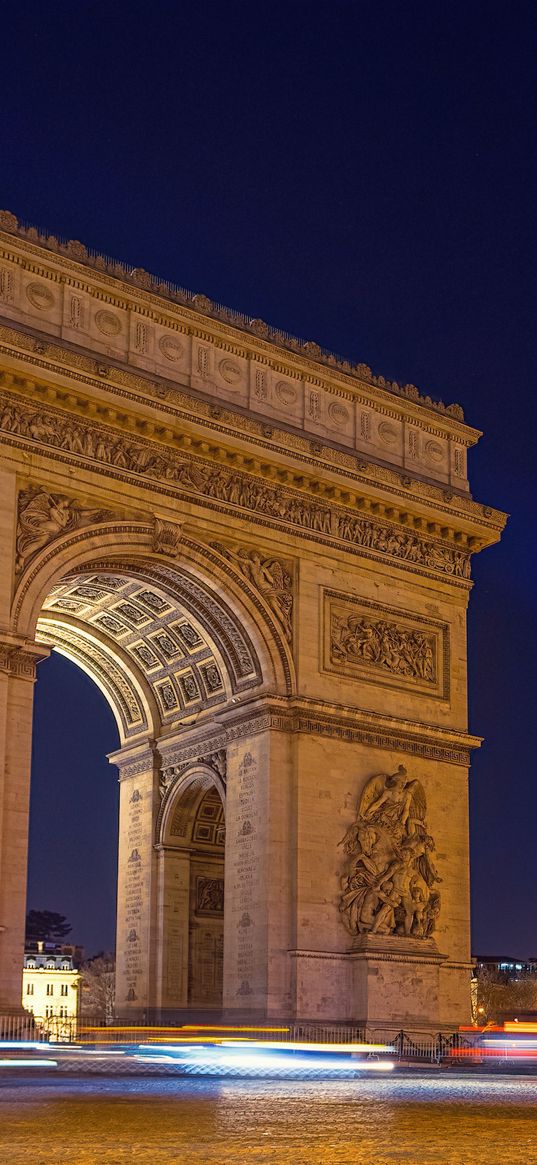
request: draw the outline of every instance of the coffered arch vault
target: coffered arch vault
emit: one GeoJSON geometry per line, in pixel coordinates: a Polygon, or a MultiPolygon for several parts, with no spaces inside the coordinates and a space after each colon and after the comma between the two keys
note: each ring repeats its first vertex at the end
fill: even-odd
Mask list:
{"type": "Polygon", "coordinates": [[[14,601],[14,614],[20,631],[55,649],[78,664],[94,679],[112,706],[123,743],[173,730],[260,691],[290,692],[293,682],[288,647],[270,611],[244,578],[239,578],[221,554],[186,539],[175,561],[148,549],[150,528],[124,524],[114,528],[113,540],[102,526],[62,538],[34,557],[20,579],[14,601]]]}

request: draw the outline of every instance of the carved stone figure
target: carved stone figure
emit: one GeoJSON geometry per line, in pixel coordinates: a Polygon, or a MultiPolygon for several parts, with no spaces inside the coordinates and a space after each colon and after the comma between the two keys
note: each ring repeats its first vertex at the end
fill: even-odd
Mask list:
{"type": "Polygon", "coordinates": [[[111,511],[82,509],[76,501],[61,495],[54,495],[45,490],[33,489],[20,494],[17,533],[17,570],[21,570],[35,553],[61,533],[70,531],[92,523],[108,519],[113,516],[111,511]]]}
{"type": "Polygon", "coordinates": [[[198,913],[221,913],[224,908],[224,883],[223,879],[215,878],[199,877],[197,880],[197,899],[196,908],[198,913]]]}
{"type": "Polygon", "coordinates": [[[426,828],[426,800],[423,787],[418,780],[408,779],[406,769],[401,764],[393,774],[377,774],[368,780],[359,800],[357,817],[342,841],[344,852],[351,858],[351,865],[342,882],[340,909],[346,916],[346,923],[351,934],[399,935],[417,938],[429,938],[433,934],[440,907],[440,896],[435,886],[441,881],[431,856],[435,845],[426,828]]]}
{"type": "Polygon", "coordinates": [[[279,559],[271,557],[264,557],[257,550],[245,547],[234,548],[217,543],[211,543],[212,547],[233,563],[265,600],[283,627],[286,637],[290,641],[292,637],[293,579],[289,566],[279,559]]]}
{"type": "Polygon", "coordinates": [[[165,797],[172,782],[176,774],[174,768],[169,768],[165,770],[161,770],[159,777],[159,793],[162,800],[165,797]]]}
{"type": "Polygon", "coordinates": [[[206,764],[220,777],[225,787],[227,774],[227,755],[225,749],[218,749],[218,750],[200,757],[198,762],[206,764]]]}

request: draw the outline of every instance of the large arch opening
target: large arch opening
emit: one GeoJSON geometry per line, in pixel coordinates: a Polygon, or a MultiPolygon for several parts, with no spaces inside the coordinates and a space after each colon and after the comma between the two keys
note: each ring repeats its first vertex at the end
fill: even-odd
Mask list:
{"type": "Polygon", "coordinates": [[[224,586],[216,571],[203,573],[193,558],[181,566],[145,553],[89,554],[86,546],[79,562],[66,554],[64,572],[43,563],[46,587],[35,566],[32,587],[23,578],[17,600],[20,623],[35,620],[35,639],[86,672],[105,696],[116,722],[120,745],[109,758],[119,768],[120,794],[117,941],[119,994],[116,1015],[170,1015],[187,1008],[203,1011],[223,1007],[226,751],[206,744],[222,732],[227,717],[241,715],[240,705],[271,692],[289,691],[288,646],[261,633],[259,611],[271,624],[271,612],[263,611],[243,582],[224,586]],[[190,748],[191,764],[174,764],[187,743],[190,748]]]}
{"type": "Polygon", "coordinates": [[[80,944],[88,957],[102,951],[113,952],[115,945],[117,875],[118,787],[106,755],[119,746],[118,729],[110,706],[92,680],[78,667],[55,651],[39,665],[35,691],[28,866],[27,910],[49,910],[65,914],[73,929],[64,942],[80,944]]]}

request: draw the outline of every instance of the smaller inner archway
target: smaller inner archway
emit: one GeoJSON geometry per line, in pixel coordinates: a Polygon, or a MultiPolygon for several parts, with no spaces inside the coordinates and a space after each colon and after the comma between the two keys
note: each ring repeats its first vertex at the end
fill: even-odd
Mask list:
{"type": "Polygon", "coordinates": [[[166,966],[163,970],[163,1008],[168,1011],[182,1008],[213,1009],[222,1007],[223,993],[225,827],[223,793],[213,773],[202,769],[182,779],[175,797],[172,792],[170,808],[166,816],[163,847],[164,869],[161,884],[163,893],[162,910],[165,932],[166,966]]]}

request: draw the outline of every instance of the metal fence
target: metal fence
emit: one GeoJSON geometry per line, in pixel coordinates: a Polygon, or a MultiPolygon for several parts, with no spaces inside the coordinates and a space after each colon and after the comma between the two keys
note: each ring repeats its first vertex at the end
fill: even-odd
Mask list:
{"type": "Polygon", "coordinates": [[[304,1043],[345,1044],[365,1043],[371,1045],[386,1044],[393,1048],[393,1055],[400,1062],[440,1063],[447,1060],[456,1060],[458,1051],[463,1057],[476,1042],[470,1034],[394,1031],[339,1024],[298,1023],[294,1021],[270,1024],[219,1024],[187,1025],[183,1024],[151,1025],[118,1020],[107,1026],[101,1018],[68,1019],[58,1015],[40,1019],[29,1014],[0,1016],[0,1041],[15,1041],[50,1042],[67,1045],[130,1045],[161,1040],[164,1042],[186,1037],[189,1033],[217,1039],[225,1035],[249,1036],[254,1039],[304,1043]]]}
{"type": "Polygon", "coordinates": [[[78,1022],[77,1018],[54,1015],[43,1017],[35,1017],[32,1013],[0,1015],[0,1041],[14,1041],[51,1042],[72,1043],[77,1042],[78,1032],[78,1022]]]}

